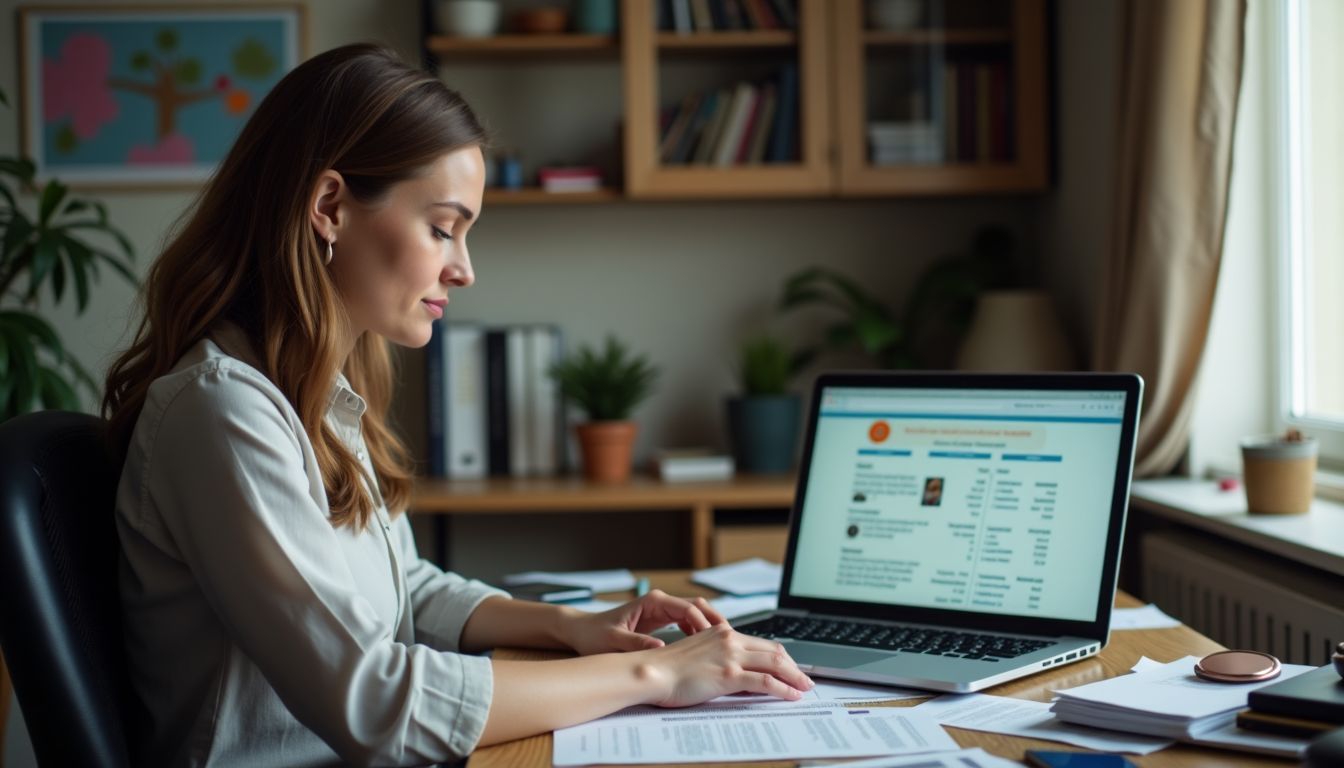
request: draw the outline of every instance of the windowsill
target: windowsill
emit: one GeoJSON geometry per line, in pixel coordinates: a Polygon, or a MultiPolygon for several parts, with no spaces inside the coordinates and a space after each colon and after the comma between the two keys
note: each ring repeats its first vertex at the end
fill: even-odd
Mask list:
{"type": "Polygon", "coordinates": [[[1296,515],[1252,515],[1247,512],[1244,490],[1221,491],[1216,481],[1204,481],[1181,478],[1134,481],[1131,497],[1133,503],[1149,512],[1181,524],[1204,531],[1344,577],[1344,503],[1332,499],[1317,498],[1308,513],[1296,515]]]}

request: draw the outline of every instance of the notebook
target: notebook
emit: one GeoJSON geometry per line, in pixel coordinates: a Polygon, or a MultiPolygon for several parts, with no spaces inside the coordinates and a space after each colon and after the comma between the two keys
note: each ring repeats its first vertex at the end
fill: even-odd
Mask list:
{"type": "Polygon", "coordinates": [[[1344,681],[1332,665],[1328,664],[1306,674],[1278,682],[1251,692],[1248,698],[1249,707],[1256,712],[1344,724],[1344,681]]]}
{"type": "Polygon", "coordinates": [[[1132,470],[1143,380],[1132,374],[881,373],[823,373],[813,390],[777,611],[738,619],[739,631],[778,638],[801,668],[813,675],[952,692],[971,692],[1097,654],[1107,641],[1132,470]]]}

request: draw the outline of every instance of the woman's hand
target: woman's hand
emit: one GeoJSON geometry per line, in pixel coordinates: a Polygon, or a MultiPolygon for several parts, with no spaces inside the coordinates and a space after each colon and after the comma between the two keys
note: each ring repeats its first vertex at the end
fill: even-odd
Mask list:
{"type": "Polygon", "coordinates": [[[667,707],[691,706],[724,695],[742,692],[769,694],[787,700],[796,700],[813,687],[813,681],[800,670],[779,642],[737,633],[724,622],[713,626],[690,637],[667,646],[643,652],[649,659],[641,669],[650,679],[655,691],[647,703],[667,707]]]}
{"type": "Polygon", "coordinates": [[[569,617],[562,636],[566,644],[582,655],[610,652],[622,652],[646,650],[663,646],[665,642],[646,633],[674,623],[688,636],[717,625],[727,626],[726,619],[703,598],[677,598],[655,589],[644,596],[611,610],[596,614],[576,612],[569,617]]]}

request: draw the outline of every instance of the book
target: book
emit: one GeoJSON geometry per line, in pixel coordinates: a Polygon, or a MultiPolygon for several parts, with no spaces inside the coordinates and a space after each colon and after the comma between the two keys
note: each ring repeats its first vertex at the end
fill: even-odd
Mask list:
{"type": "Polygon", "coordinates": [[[958,88],[958,66],[953,63],[947,63],[943,71],[943,84],[941,104],[942,113],[944,161],[949,162],[956,162],[962,159],[958,151],[958,140],[960,129],[958,118],[959,101],[958,88]]]}
{"type": "Polygon", "coordinates": [[[1270,714],[1247,709],[1237,713],[1236,723],[1239,728],[1264,733],[1309,739],[1340,727],[1336,723],[1270,714]]]}
{"type": "Polygon", "coordinates": [[[712,31],[714,28],[712,14],[709,7],[709,0],[691,0],[691,9],[694,26],[696,32],[712,31]]]}
{"type": "Polygon", "coordinates": [[[1344,682],[1332,665],[1326,665],[1300,676],[1276,682],[1268,686],[1250,692],[1248,702],[1251,709],[1257,712],[1324,721],[1336,724],[1344,724],[1344,682]]]}
{"type": "Polygon", "coordinates": [[[688,34],[693,32],[690,4],[690,0],[671,0],[672,21],[673,27],[678,34],[688,34]]]}
{"type": "Polygon", "coordinates": [[[698,93],[691,93],[684,98],[661,142],[659,154],[660,161],[665,164],[674,162],[679,147],[685,134],[689,130],[698,110],[702,94],[698,93]]]}
{"type": "Polygon", "coordinates": [[[447,477],[457,479],[472,479],[484,477],[487,471],[486,400],[484,330],[480,325],[454,322],[447,325],[444,342],[446,349],[443,374],[445,424],[444,447],[447,477]]]}
{"type": "Polygon", "coordinates": [[[444,385],[446,321],[439,319],[431,323],[431,338],[425,349],[426,393],[426,412],[428,435],[429,476],[442,477],[447,475],[446,439],[447,431],[444,419],[445,412],[446,392],[444,385]]]}
{"type": "Polygon", "coordinates": [[[485,333],[486,403],[486,436],[488,473],[492,476],[509,476],[511,452],[509,445],[510,434],[508,396],[509,388],[507,340],[507,331],[500,329],[491,329],[485,333]]]}
{"type": "Polygon", "coordinates": [[[667,161],[671,164],[685,164],[689,163],[712,119],[717,106],[718,94],[714,90],[703,94],[700,100],[696,115],[690,127],[684,136],[673,158],[667,161]]]}
{"type": "Polygon", "coordinates": [[[734,473],[734,462],[730,456],[715,454],[707,449],[665,449],[657,452],[654,461],[654,467],[657,474],[664,482],[691,482],[730,479],[734,473]]]}
{"type": "Polygon", "coordinates": [[[556,192],[594,191],[600,189],[602,184],[602,176],[600,170],[594,167],[561,167],[554,166],[537,169],[538,182],[545,191],[556,192]]]}
{"type": "Polygon", "coordinates": [[[992,121],[991,104],[991,71],[988,65],[981,64],[974,67],[975,107],[975,157],[978,162],[985,163],[992,159],[991,125],[992,121]]]}
{"type": "Polygon", "coordinates": [[[767,82],[763,87],[754,122],[748,154],[744,162],[755,164],[764,162],[777,104],[776,85],[772,82],[767,82]]]}
{"type": "Polygon", "coordinates": [[[797,20],[796,11],[793,4],[795,0],[769,0],[770,3],[782,27],[786,29],[796,29],[797,25],[797,20]]]}
{"type": "Polygon", "coordinates": [[[798,105],[798,74],[796,65],[788,64],[781,69],[779,78],[777,110],[767,155],[767,162],[776,163],[786,163],[796,160],[795,141],[797,133],[798,105]]]}
{"type": "Polygon", "coordinates": [[[724,167],[732,165],[738,153],[749,116],[756,98],[756,87],[744,80],[736,86],[722,130],[714,149],[713,164],[724,167]]]}
{"type": "Polygon", "coordinates": [[[549,375],[550,367],[559,361],[559,331],[553,326],[532,326],[527,329],[526,376],[526,396],[530,438],[528,462],[534,473],[540,475],[555,475],[561,469],[561,402],[558,384],[549,375]]]}
{"type": "Polygon", "coordinates": [[[532,422],[528,414],[528,331],[520,325],[505,329],[507,394],[509,474],[514,477],[526,477],[532,473],[530,447],[533,441],[531,432],[532,422]]]}
{"type": "Polygon", "coordinates": [[[727,118],[732,99],[732,92],[722,89],[716,95],[714,111],[696,147],[691,162],[695,164],[709,164],[713,158],[713,153],[727,118]]]}
{"type": "Polygon", "coordinates": [[[593,591],[587,587],[546,582],[525,582],[507,585],[506,590],[516,599],[550,603],[554,603],[592,599],[593,591]]]}

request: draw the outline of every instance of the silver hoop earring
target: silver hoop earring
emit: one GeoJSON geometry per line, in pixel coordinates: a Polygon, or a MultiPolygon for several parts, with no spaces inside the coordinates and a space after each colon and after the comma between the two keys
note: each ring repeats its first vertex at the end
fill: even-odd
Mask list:
{"type": "Polygon", "coordinates": [[[324,264],[329,265],[333,258],[333,241],[327,241],[327,246],[325,260],[324,264]]]}

